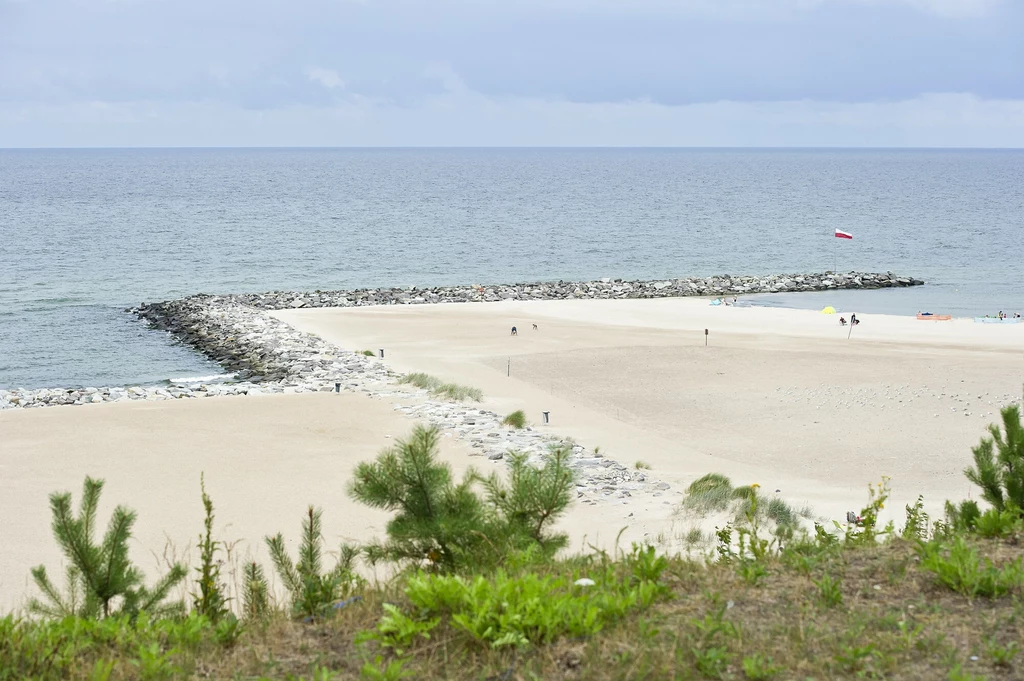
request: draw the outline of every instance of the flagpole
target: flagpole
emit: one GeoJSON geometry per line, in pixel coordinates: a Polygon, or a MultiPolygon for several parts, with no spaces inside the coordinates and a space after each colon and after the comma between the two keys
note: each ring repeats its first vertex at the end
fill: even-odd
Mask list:
{"type": "Polygon", "coordinates": [[[837,248],[835,235],[833,233],[833,244],[834,264],[833,275],[837,274],[837,248]]]}

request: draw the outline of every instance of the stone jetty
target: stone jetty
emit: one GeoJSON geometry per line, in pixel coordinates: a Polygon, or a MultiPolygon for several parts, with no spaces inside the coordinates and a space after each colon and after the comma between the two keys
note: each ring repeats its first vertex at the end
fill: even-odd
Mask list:
{"type": "Polygon", "coordinates": [[[847,289],[874,289],[916,286],[925,283],[917,278],[899,276],[892,273],[850,273],[802,274],[758,276],[720,276],[642,281],[631,281],[607,278],[588,282],[554,282],[507,285],[391,288],[301,292],[280,291],[232,296],[235,301],[261,309],[277,309],[376,305],[493,302],[507,300],[637,299],[677,297],[730,296],[758,293],[807,292],[847,289]]]}

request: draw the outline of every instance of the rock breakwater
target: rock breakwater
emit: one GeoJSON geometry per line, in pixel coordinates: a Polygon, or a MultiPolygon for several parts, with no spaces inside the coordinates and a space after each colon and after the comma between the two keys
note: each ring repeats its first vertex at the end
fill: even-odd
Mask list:
{"type": "Polygon", "coordinates": [[[472,302],[494,302],[506,300],[636,299],[738,295],[758,293],[807,292],[847,289],[873,289],[906,287],[922,285],[924,281],[911,277],[899,276],[891,272],[883,273],[851,273],[799,274],[759,276],[719,276],[640,281],[610,279],[582,282],[549,282],[505,285],[389,288],[304,292],[280,291],[232,296],[233,300],[256,308],[269,310],[323,307],[344,307],[372,305],[457,303],[472,302]]]}

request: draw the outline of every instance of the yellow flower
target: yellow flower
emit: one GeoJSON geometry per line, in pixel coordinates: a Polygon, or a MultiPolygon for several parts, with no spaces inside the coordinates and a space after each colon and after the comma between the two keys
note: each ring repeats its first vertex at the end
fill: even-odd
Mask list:
{"type": "Polygon", "coordinates": [[[754,483],[750,486],[753,488],[758,488],[761,486],[757,483],[754,483]]]}

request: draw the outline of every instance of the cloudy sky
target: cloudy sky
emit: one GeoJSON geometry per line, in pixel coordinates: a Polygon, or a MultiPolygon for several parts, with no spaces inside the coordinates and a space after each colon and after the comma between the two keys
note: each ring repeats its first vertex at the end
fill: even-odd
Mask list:
{"type": "Polygon", "coordinates": [[[1024,0],[0,0],[0,147],[51,146],[547,146],[919,146],[1024,147],[1024,0]]]}

